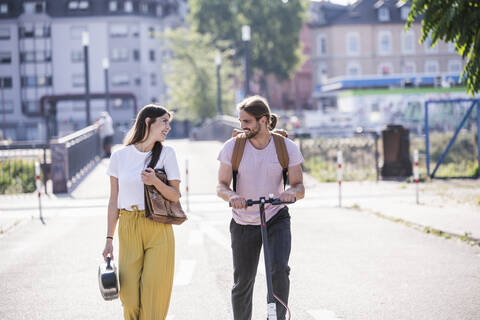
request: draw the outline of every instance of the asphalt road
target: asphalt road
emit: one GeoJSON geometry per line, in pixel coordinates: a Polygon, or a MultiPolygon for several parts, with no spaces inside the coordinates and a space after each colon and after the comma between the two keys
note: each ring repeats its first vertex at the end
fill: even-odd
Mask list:
{"type": "MultiPolygon", "coordinates": [[[[290,306],[293,319],[480,319],[480,248],[469,246],[460,241],[448,240],[423,233],[367,213],[323,205],[316,199],[309,200],[307,190],[307,198],[291,206],[292,223],[291,286],[290,306]]],[[[119,300],[103,302],[98,289],[97,268],[101,260],[106,224],[107,185],[103,173],[106,163],[101,163],[73,194],[70,208],[53,208],[45,211],[46,226],[34,219],[15,228],[0,239],[0,319],[122,319],[122,312],[119,300]]],[[[176,141],[171,143],[175,147],[183,172],[185,156],[189,150],[190,218],[184,225],[174,227],[176,240],[176,274],[168,320],[213,319],[231,319],[230,290],[232,283],[232,267],[228,225],[231,217],[227,206],[213,194],[216,177],[218,143],[176,141]]],[[[264,272],[260,271],[257,278],[254,297],[254,319],[265,319],[266,295],[264,272]]],[[[259,270],[264,268],[261,260],[259,270]]]]}

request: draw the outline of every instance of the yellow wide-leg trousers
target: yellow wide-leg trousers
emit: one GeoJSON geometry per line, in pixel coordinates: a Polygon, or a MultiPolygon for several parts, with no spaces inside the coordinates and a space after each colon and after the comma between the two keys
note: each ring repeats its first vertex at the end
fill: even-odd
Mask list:
{"type": "Polygon", "coordinates": [[[154,222],[145,218],[143,210],[139,210],[133,205],[133,211],[120,210],[118,233],[119,237],[119,267],[120,297],[124,312],[124,320],[165,320],[167,315],[173,283],[174,265],[174,251],[175,247],[173,230],[171,225],[154,222]]]}

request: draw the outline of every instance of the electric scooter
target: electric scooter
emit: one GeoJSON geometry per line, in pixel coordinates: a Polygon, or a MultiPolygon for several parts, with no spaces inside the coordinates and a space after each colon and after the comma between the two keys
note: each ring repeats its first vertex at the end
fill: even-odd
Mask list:
{"type": "Polygon", "coordinates": [[[273,205],[277,205],[293,203],[294,202],[283,202],[278,198],[273,198],[273,194],[270,194],[268,200],[264,197],[259,198],[259,200],[246,200],[246,206],[252,206],[258,204],[260,209],[261,231],[263,246],[264,258],[266,274],[267,286],[267,313],[268,315],[267,320],[277,320],[276,306],[275,299],[277,299],[287,310],[289,316],[288,319],[290,319],[290,311],[285,303],[281,300],[273,293],[272,284],[272,278],[270,266],[270,258],[268,248],[267,226],[266,222],[265,213],[265,204],[270,203],[273,205]]]}

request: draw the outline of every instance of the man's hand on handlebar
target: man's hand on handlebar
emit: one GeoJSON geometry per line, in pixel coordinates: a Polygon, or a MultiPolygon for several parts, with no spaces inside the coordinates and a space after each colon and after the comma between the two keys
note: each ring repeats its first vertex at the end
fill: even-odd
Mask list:
{"type": "Polygon", "coordinates": [[[280,198],[281,202],[290,202],[292,203],[296,201],[296,195],[289,192],[290,191],[284,191],[286,192],[282,192],[279,196],[279,200],[280,198]]]}
{"type": "Polygon", "coordinates": [[[246,199],[238,195],[234,195],[229,198],[229,200],[230,206],[235,209],[242,209],[246,208],[246,199]]]}

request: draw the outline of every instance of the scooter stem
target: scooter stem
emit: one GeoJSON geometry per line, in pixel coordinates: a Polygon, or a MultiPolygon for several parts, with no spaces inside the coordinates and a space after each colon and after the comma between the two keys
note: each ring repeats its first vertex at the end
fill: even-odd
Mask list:
{"type": "Polygon", "coordinates": [[[265,198],[261,197],[259,206],[260,208],[261,230],[262,238],[264,255],[264,259],[266,272],[267,288],[268,315],[268,320],[277,320],[276,309],[276,304],[273,296],[272,283],[272,278],[270,265],[270,261],[267,231],[265,212],[265,198]]]}

